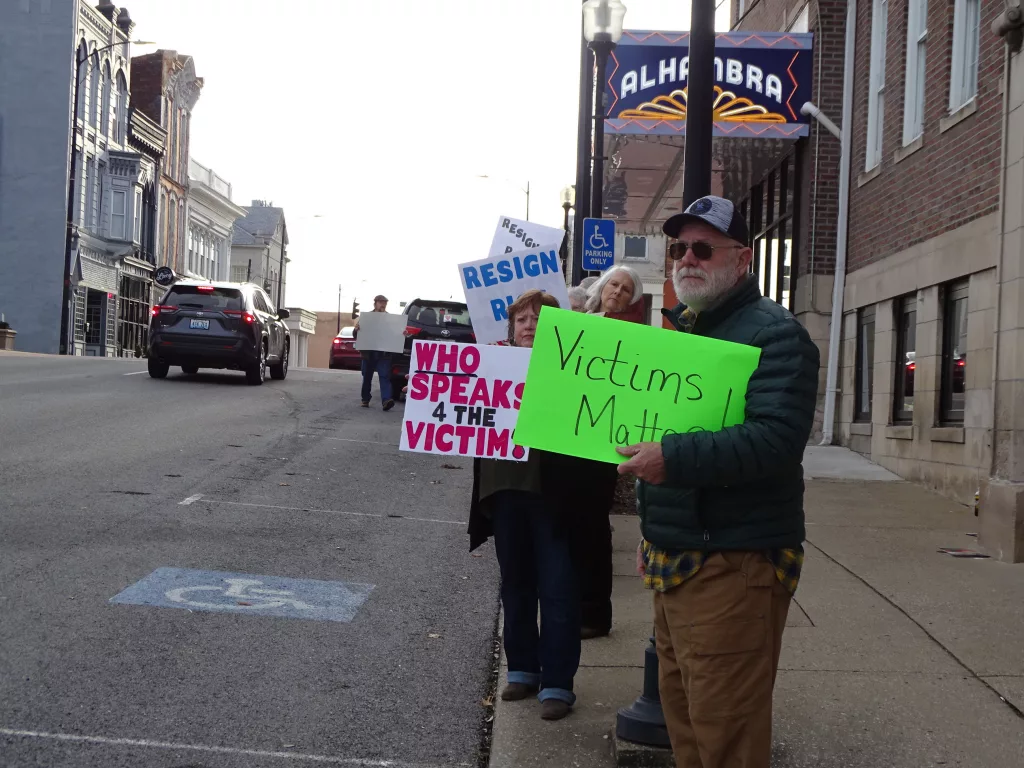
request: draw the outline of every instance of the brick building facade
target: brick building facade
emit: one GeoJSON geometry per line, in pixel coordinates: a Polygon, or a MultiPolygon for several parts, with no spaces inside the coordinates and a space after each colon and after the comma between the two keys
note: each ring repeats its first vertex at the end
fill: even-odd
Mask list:
{"type": "MultiPolygon", "coordinates": [[[[1024,560],[1024,362],[1016,352],[1024,347],[1024,304],[1021,233],[1024,205],[1024,88],[1012,78],[1022,68],[1019,52],[1006,58],[1006,44],[991,28],[1006,6],[997,0],[861,0],[857,4],[847,256],[835,426],[837,440],[908,479],[926,484],[968,504],[981,488],[981,545],[1006,560],[1024,560]]],[[[794,310],[821,346],[823,363],[827,360],[839,206],[840,142],[816,124],[808,138],[800,140],[802,213],[795,265],[794,310]]],[[[824,114],[841,123],[847,2],[736,0],[733,5],[733,26],[748,30],[781,31],[803,22],[815,36],[815,99],[824,114]]]]}
{"type": "Polygon", "coordinates": [[[169,266],[177,271],[185,269],[187,259],[188,227],[187,199],[189,183],[190,131],[192,113],[201,93],[204,79],[197,77],[193,58],[174,51],[163,50],[132,59],[132,105],[163,127],[167,134],[162,169],[159,207],[160,215],[157,256],[158,264],[169,266]]]}

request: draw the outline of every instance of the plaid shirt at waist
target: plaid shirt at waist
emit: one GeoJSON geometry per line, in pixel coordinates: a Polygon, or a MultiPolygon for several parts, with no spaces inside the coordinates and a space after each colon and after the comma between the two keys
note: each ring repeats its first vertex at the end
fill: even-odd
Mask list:
{"type": "MultiPolygon", "coordinates": [[[[642,556],[645,569],[644,582],[646,588],[664,592],[677,587],[696,574],[704,564],[711,553],[695,550],[673,551],[656,548],[645,539],[642,543],[642,556]]],[[[777,577],[790,594],[795,594],[801,573],[804,559],[804,552],[802,546],[794,549],[788,548],[769,550],[764,552],[774,566],[777,577]]]]}

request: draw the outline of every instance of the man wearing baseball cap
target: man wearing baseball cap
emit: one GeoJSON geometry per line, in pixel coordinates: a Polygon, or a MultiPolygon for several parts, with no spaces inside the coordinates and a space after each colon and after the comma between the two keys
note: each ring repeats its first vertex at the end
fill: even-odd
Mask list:
{"type": "MultiPolygon", "coordinates": [[[[360,352],[362,360],[361,367],[362,380],[361,401],[361,407],[369,407],[371,399],[371,391],[374,373],[378,376],[383,411],[390,411],[396,403],[393,398],[391,378],[391,358],[390,353],[381,351],[364,351],[360,352]]],[[[373,312],[386,312],[388,300],[385,296],[378,294],[374,299],[373,312]]],[[[358,335],[359,323],[357,319],[354,328],[354,334],[358,335]]]]}
{"type": "Polygon", "coordinates": [[[677,767],[682,768],[769,768],[771,747],[772,695],[787,612],[802,569],[804,530],[802,455],[812,429],[818,383],[819,351],[799,322],[781,305],[761,295],[756,277],[750,273],[752,254],[746,222],[731,201],[707,195],[664,223],[664,232],[671,238],[672,280],[681,305],[663,313],[678,331],[758,347],[762,356],[747,388],[744,423],[714,432],[672,434],[657,443],[643,443],[618,449],[629,458],[618,470],[638,476],[638,504],[643,540],[638,550],[638,567],[653,594],[660,693],[677,767]]]}

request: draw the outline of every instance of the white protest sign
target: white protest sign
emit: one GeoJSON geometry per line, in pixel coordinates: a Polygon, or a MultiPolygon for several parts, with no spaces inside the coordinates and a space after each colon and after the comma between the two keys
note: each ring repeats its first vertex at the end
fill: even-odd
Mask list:
{"type": "Polygon", "coordinates": [[[500,216],[488,255],[492,257],[511,253],[515,251],[535,249],[542,247],[546,250],[558,250],[565,235],[564,230],[540,225],[532,222],[524,221],[504,216],[500,216]]]}
{"type": "Polygon", "coordinates": [[[518,415],[530,358],[530,349],[438,342],[416,341],[413,346],[409,382],[400,449],[414,452],[521,461],[528,457],[528,449],[514,444],[512,439],[518,415]]]}
{"type": "Polygon", "coordinates": [[[561,308],[570,308],[568,294],[556,246],[541,250],[519,251],[459,265],[460,276],[477,341],[483,345],[508,339],[508,324],[507,309],[521,294],[530,289],[538,289],[553,295],[558,301],[561,308]]]}
{"type": "Polygon", "coordinates": [[[397,353],[403,353],[405,348],[404,333],[406,326],[406,318],[402,315],[395,315],[384,312],[367,312],[359,317],[359,328],[355,342],[355,349],[362,351],[375,351],[397,353]]]}

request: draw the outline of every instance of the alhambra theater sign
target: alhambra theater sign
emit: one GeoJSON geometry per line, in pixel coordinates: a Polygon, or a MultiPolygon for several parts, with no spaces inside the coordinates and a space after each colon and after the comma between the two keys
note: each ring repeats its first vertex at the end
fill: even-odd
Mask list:
{"type": "MultiPolygon", "coordinates": [[[[808,118],[800,113],[801,105],[811,100],[812,34],[731,32],[716,36],[714,121],[716,136],[796,138],[808,135],[808,118]]],[[[679,135],[684,133],[687,106],[688,56],[689,33],[626,31],[609,62],[605,87],[606,129],[607,133],[679,135]]]]}

